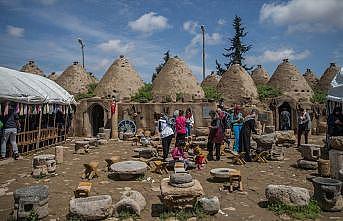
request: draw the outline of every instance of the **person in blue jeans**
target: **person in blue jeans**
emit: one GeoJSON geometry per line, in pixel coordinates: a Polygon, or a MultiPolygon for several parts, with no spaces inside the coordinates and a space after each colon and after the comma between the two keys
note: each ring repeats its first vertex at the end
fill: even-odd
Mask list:
{"type": "Polygon", "coordinates": [[[238,153],[239,151],[239,147],[240,131],[243,124],[243,120],[244,120],[243,116],[240,110],[240,106],[239,105],[235,105],[234,109],[234,113],[231,115],[232,117],[231,121],[232,127],[234,134],[235,139],[233,147],[233,150],[238,153]]]}
{"type": "Polygon", "coordinates": [[[17,128],[19,128],[20,127],[19,118],[16,112],[16,108],[14,104],[5,104],[5,110],[2,116],[1,122],[2,120],[3,124],[3,135],[1,141],[1,159],[5,159],[6,157],[6,147],[8,139],[9,139],[12,146],[14,155],[14,159],[17,160],[19,157],[18,148],[16,142],[17,128]]]}

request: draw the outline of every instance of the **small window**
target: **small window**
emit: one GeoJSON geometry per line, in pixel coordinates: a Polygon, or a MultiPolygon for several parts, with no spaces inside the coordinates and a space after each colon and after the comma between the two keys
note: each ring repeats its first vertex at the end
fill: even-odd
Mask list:
{"type": "Polygon", "coordinates": [[[298,92],[298,90],[296,89],[293,91],[298,92]]]}
{"type": "Polygon", "coordinates": [[[305,90],[301,90],[301,92],[305,92],[305,90]]]}

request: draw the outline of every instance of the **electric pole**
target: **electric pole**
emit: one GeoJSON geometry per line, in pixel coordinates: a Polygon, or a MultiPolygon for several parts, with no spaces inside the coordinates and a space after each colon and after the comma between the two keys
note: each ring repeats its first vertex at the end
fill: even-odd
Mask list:
{"type": "Polygon", "coordinates": [[[82,40],[82,39],[79,38],[77,39],[81,46],[82,58],[82,66],[85,70],[84,59],[84,48],[85,46],[82,40]]]}
{"type": "Polygon", "coordinates": [[[205,29],[204,25],[200,25],[202,26],[200,27],[202,32],[202,44],[203,42],[202,47],[202,56],[203,72],[203,81],[205,78],[205,29]]]}

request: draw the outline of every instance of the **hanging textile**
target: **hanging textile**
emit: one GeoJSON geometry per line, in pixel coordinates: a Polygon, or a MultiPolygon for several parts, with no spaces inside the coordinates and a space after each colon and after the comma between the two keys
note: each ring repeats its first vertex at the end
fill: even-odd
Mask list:
{"type": "Polygon", "coordinates": [[[24,104],[20,104],[20,111],[19,115],[22,116],[24,115],[24,104]]]}
{"type": "Polygon", "coordinates": [[[16,109],[15,113],[18,114],[19,114],[20,110],[19,103],[16,104],[16,109]]]}
{"type": "Polygon", "coordinates": [[[8,111],[9,107],[9,106],[8,102],[5,103],[4,112],[4,116],[7,116],[8,114],[9,109],[8,111]]]}

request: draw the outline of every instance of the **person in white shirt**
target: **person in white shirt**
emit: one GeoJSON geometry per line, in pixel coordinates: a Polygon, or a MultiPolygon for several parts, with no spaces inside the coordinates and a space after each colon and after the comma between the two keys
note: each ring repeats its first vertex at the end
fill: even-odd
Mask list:
{"type": "Polygon", "coordinates": [[[174,136],[174,132],[167,116],[162,113],[160,114],[160,118],[158,121],[158,129],[162,140],[163,154],[163,159],[165,160],[168,156],[172,139],[174,136]]]}

